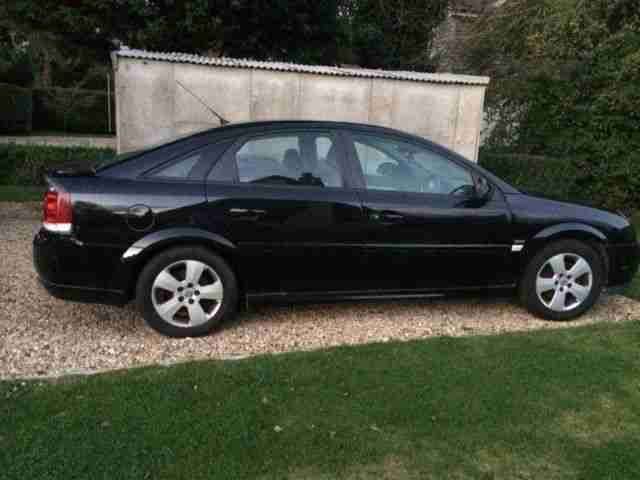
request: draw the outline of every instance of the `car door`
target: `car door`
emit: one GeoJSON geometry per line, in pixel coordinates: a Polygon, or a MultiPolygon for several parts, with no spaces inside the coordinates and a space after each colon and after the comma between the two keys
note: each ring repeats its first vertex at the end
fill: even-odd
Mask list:
{"type": "Polygon", "coordinates": [[[284,130],[248,135],[240,138],[214,167],[207,181],[207,215],[212,229],[225,232],[229,239],[237,245],[241,279],[251,294],[266,294],[281,292],[311,292],[352,290],[357,287],[359,273],[356,241],[365,220],[360,202],[345,173],[344,149],[340,137],[331,131],[319,129],[284,130]]]}
{"type": "Polygon", "coordinates": [[[475,175],[471,169],[420,141],[405,137],[352,131],[346,134],[352,165],[357,173],[360,196],[367,221],[363,231],[365,256],[363,269],[369,289],[399,290],[406,291],[494,286],[512,283],[515,265],[511,254],[510,223],[510,212],[500,192],[494,189],[487,198],[480,199],[475,193],[475,175]]]}

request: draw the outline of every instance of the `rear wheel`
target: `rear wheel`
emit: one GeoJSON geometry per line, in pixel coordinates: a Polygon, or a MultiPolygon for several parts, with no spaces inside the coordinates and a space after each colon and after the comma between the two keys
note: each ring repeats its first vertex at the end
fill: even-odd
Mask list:
{"type": "Polygon", "coordinates": [[[204,335],[212,331],[220,323],[236,314],[238,291],[235,276],[225,261],[205,248],[199,247],[178,247],[159,254],[149,262],[140,275],[137,291],[137,302],[147,323],[158,332],[173,337],[187,337],[204,335]]]}
{"type": "Polygon", "coordinates": [[[604,270],[600,256],[592,247],[583,242],[572,240],[562,240],[549,245],[536,254],[527,267],[520,285],[520,297],[525,306],[533,313],[546,319],[560,321],[573,319],[590,309],[600,296],[604,283],[604,270]]]}

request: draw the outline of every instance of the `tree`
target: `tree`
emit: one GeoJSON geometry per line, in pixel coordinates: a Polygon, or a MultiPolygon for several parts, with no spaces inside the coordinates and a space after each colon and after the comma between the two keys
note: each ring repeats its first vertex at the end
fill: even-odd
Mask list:
{"type": "Polygon", "coordinates": [[[364,67],[394,69],[408,69],[420,71],[433,71],[436,65],[431,54],[436,27],[440,25],[446,16],[449,0],[342,0],[339,17],[344,41],[348,42],[351,59],[351,63],[356,63],[364,67]]]}
{"type": "Polygon", "coordinates": [[[203,53],[262,60],[274,60],[311,63],[335,63],[337,39],[336,0],[310,0],[293,2],[288,0],[236,0],[232,1],[208,0],[175,1],[165,0],[150,0],[147,5],[146,22],[136,35],[128,40],[132,46],[157,50],[203,53]]]}
{"type": "Polygon", "coordinates": [[[612,207],[639,207],[640,200],[640,91],[637,87],[640,83],[640,4],[634,0],[510,0],[501,8],[485,16],[478,24],[468,46],[468,66],[471,71],[489,74],[493,79],[488,98],[488,107],[496,126],[490,138],[492,147],[515,149],[520,152],[565,157],[576,164],[582,174],[578,182],[586,195],[612,207]]]}
{"type": "Polygon", "coordinates": [[[306,63],[316,63],[335,64],[337,48],[337,0],[309,0],[292,2],[288,0],[244,0],[231,2],[231,7],[223,13],[223,40],[222,53],[235,57],[246,57],[306,63]]]}
{"type": "MultiPolygon", "coordinates": [[[[95,91],[85,89],[92,78],[98,76],[103,78],[106,73],[106,67],[97,66],[85,72],[83,77],[64,88],[52,88],[44,92],[43,101],[51,110],[62,116],[63,124],[63,131],[68,133],[69,121],[70,117],[74,110],[80,110],[92,106],[96,101],[98,97],[95,91]]],[[[74,65],[80,64],[81,60],[77,58],[71,58],[66,60],[69,69],[73,69],[74,65]]]]}

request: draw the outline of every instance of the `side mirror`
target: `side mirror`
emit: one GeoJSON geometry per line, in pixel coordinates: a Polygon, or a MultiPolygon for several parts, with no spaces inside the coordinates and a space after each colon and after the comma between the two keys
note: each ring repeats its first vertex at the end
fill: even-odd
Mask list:
{"type": "Polygon", "coordinates": [[[475,195],[478,199],[485,200],[490,196],[492,189],[491,185],[489,183],[485,178],[481,176],[477,176],[475,180],[475,195]]]}

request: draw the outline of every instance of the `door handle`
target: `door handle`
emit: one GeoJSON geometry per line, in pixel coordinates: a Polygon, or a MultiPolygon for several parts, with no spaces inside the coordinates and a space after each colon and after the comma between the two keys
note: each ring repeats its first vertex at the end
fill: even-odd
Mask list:
{"type": "Polygon", "coordinates": [[[404,215],[392,212],[382,212],[371,212],[370,217],[373,221],[376,221],[382,223],[397,223],[402,221],[406,218],[404,215]]]}
{"type": "Polygon", "coordinates": [[[251,219],[256,219],[263,215],[267,214],[266,210],[260,209],[233,208],[232,208],[227,211],[231,216],[236,218],[251,219]]]}

